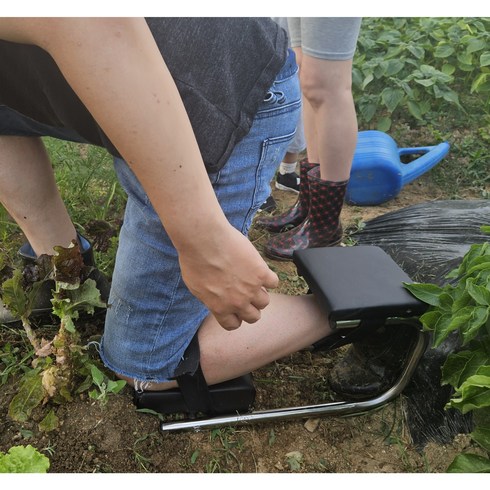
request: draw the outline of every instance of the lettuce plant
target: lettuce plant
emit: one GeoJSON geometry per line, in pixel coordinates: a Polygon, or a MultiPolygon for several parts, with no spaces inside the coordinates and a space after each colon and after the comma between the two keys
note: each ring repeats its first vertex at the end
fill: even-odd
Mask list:
{"type": "Polygon", "coordinates": [[[49,459],[29,444],[28,446],[12,446],[6,454],[0,452],[0,473],[46,473],[50,465],[49,459]]]}
{"type": "Polygon", "coordinates": [[[51,256],[40,256],[34,265],[30,264],[23,271],[15,270],[11,278],[6,280],[2,285],[4,302],[11,311],[21,319],[28,338],[34,349],[34,358],[31,369],[26,371],[20,382],[20,387],[9,406],[9,416],[16,421],[23,422],[29,418],[32,410],[41,404],[51,400],[57,403],[71,400],[76,387],[76,379],[79,374],[90,376],[92,363],[84,346],[80,346],[80,337],[75,327],[80,312],[93,314],[96,307],[104,307],[94,280],[89,278],[90,269],[85,266],[77,243],[73,242],[71,248],[55,247],[55,254],[51,256]],[[59,330],[53,339],[49,340],[38,338],[30,322],[30,316],[39,291],[46,281],[51,281],[54,286],[52,293],[52,313],[59,318],[59,330]]]}

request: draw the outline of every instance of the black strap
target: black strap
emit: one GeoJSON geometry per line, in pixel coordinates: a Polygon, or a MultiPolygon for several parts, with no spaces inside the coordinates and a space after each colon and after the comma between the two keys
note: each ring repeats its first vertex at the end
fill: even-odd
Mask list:
{"type": "Polygon", "coordinates": [[[197,332],[185,352],[183,357],[176,369],[174,378],[176,379],[189,414],[190,419],[194,417],[199,413],[211,414],[214,412],[212,399],[200,365],[200,352],[197,332]]]}

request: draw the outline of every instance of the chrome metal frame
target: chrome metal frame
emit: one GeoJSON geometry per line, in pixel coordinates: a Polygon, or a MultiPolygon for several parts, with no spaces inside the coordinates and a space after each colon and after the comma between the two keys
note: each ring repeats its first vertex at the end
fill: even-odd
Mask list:
{"type": "MultiPolygon", "coordinates": [[[[391,318],[386,321],[386,325],[393,324],[409,324],[418,330],[418,337],[411,351],[401,374],[393,386],[383,393],[371,399],[360,401],[339,401],[320,404],[250,412],[243,414],[237,414],[190,420],[167,422],[161,422],[160,429],[164,432],[210,429],[218,427],[242,425],[275,421],[328,416],[337,416],[358,415],[380,407],[396,398],[406,387],[414,373],[420,360],[425,352],[428,345],[428,336],[422,332],[420,322],[415,318],[391,318]]],[[[343,328],[348,329],[347,324],[343,328]]]]}

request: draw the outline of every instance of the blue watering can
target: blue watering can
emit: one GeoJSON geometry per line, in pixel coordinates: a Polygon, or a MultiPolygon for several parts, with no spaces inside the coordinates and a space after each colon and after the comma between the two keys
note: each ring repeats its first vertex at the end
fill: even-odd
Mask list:
{"type": "Polygon", "coordinates": [[[359,131],[349,182],[346,193],[345,201],[350,204],[363,206],[380,204],[390,200],[398,195],[402,188],[435,166],[449,151],[449,144],[445,142],[432,146],[413,148],[399,148],[394,140],[384,132],[373,130],[359,131]],[[402,163],[400,157],[403,155],[422,155],[409,163],[402,163]]]}

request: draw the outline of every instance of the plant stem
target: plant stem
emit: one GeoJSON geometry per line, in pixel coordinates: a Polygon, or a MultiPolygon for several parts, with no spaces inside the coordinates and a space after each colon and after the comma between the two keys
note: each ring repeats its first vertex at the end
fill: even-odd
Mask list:
{"type": "Polygon", "coordinates": [[[22,316],[21,319],[23,327],[32,346],[33,346],[36,352],[40,349],[40,343],[36,335],[32,329],[27,317],[22,316]]]}

